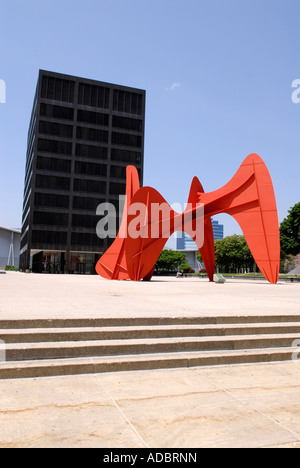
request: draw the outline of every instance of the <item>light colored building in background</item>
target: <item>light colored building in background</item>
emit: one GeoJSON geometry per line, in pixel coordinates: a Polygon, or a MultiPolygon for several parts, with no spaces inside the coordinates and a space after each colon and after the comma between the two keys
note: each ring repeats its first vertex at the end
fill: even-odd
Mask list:
{"type": "MultiPolygon", "coordinates": [[[[199,263],[197,259],[197,255],[198,249],[195,243],[191,237],[185,233],[178,232],[175,237],[176,239],[176,246],[175,250],[182,252],[186,255],[188,265],[192,268],[199,273],[200,269],[204,269],[204,265],[199,263]]],[[[219,222],[212,219],[213,230],[214,234],[214,240],[220,239],[224,239],[224,225],[218,223],[219,222]]]]}
{"type": "Polygon", "coordinates": [[[20,245],[21,235],[21,231],[16,229],[5,228],[0,226],[0,268],[4,268],[7,265],[19,267],[20,245]]]}
{"type": "Polygon", "coordinates": [[[185,254],[187,261],[188,265],[196,271],[194,272],[199,272],[200,268],[197,259],[197,255],[198,249],[195,243],[191,237],[185,233],[183,232],[177,232],[175,236],[176,240],[176,248],[175,250],[179,251],[185,254]]]}

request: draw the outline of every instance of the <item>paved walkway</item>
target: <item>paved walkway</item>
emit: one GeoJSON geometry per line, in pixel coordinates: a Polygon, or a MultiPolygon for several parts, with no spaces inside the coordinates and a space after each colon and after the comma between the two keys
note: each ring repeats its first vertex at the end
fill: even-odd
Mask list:
{"type": "Polygon", "coordinates": [[[0,381],[0,447],[49,447],[160,448],[237,447],[300,447],[300,363],[284,363],[171,370],[149,371],[4,381],[0,381]]]}
{"type": "Polygon", "coordinates": [[[207,279],[192,278],[178,279],[170,277],[155,278],[151,283],[144,282],[114,281],[103,280],[98,276],[64,275],[40,275],[9,272],[0,276],[0,319],[52,318],[121,317],[202,316],[241,315],[285,315],[300,314],[300,283],[290,283],[280,282],[276,285],[271,285],[265,281],[259,280],[236,280],[230,279],[224,284],[209,283],[207,279]]]}

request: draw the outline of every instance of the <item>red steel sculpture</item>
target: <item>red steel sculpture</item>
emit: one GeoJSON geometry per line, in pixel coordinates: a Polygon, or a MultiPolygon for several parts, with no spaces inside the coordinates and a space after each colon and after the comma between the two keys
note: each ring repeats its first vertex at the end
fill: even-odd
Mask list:
{"type": "Polygon", "coordinates": [[[273,185],[269,172],[263,160],[256,154],[251,154],[244,161],[235,175],[225,186],[220,189],[206,194],[199,180],[195,177],[192,182],[187,208],[185,212],[180,214],[175,212],[155,189],[148,187],[140,188],[138,173],[135,167],[127,166],[126,203],[119,233],[113,244],[100,259],[96,267],[97,273],[104,278],[112,280],[122,280],[129,279],[133,281],[151,280],[156,262],[160,255],[170,235],[177,231],[184,231],[194,239],[201,254],[210,281],[212,281],[215,270],[215,254],[213,230],[211,217],[221,213],[226,213],[234,217],[241,227],[249,247],[260,270],[270,283],[276,284],[279,276],[280,252],[279,222],[273,185]],[[141,204],[147,208],[144,221],[140,222],[140,237],[129,235],[128,226],[136,221],[136,212],[129,209],[136,204],[141,204]],[[198,239],[195,235],[195,222],[202,216],[204,235],[202,239],[198,239]],[[160,211],[150,209],[153,204],[157,206],[168,206],[167,214],[163,215],[160,211]],[[169,227],[169,231],[166,235],[166,221],[169,227]]]}

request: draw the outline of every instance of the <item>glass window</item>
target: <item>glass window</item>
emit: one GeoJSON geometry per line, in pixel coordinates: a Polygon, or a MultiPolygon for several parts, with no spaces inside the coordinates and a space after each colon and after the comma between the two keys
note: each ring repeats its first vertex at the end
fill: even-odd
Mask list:
{"type": "Polygon", "coordinates": [[[68,172],[68,174],[71,170],[71,161],[69,160],[60,159],[56,158],[38,156],[37,159],[37,169],[54,172],[68,172]]]}
{"type": "Polygon", "coordinates": [[[104,243],[103,239],[99,239],[97,235],[92,233],[85,233],[73,232],[71,237],[71,241],[73,248],[77,246],[82,248],[82,250],[86,250],[88,247],[93,248],[96,250],[100,247],[103,247],[104,243]]]}
{"type": "Polygon", "coordinates": [[[58,213],[39,211],[35,211],[33,217],[33,224],[35,225],[56,226],[64,227],[68,227],[68,214],[66,213],[58,213]]]}
{"type": "Polygon", "coordinates": [[[141,136],[128,134],[122,133],[112,132],[112,143],[115,144],[125,146],[139,147],[139,149],[142,145],[142,140],[141,136]]]}
{"type": "Polygon", "coordinates": [[[102,181],[98,181],[85,179],[74,179],[74,191],[90,193],[105,194],[106,192],[106,182],[102,181]]]}
{"type": "Polygon", "coordinates": [[[41,103],[40,108],[40,115],[43,116],[51,118],[61,119],[66,120],[73,120],[74,116],[74,112],[73,108],[58,106],[50,104],[41,103]]]}
{"type": "Polygon", "coordinates": [[[124,195],[126,191],[126,184],[122,183],[118,183],[112,182],[110,184],[110,194],[113,195],[124,195]]]}
{"type": "Polygon", "coordinates": [[[73,126],[69,125],[52,122],[40,121],[39,128],[39,132],[43,134],[47,134],[55,136],[63,137],[72,138],[73,134],[73,126]]]}
{"type": "Polygon", "coordinates": [[[88,123],[96,125],[108,126],[109,124],[109,115],[107,114],[100,113],[82,110],[78,110],[78,114],[77,119],[80,122],[88,123]]]}
{"type": "Polygon", "coordinates": [[[48,77],[44,77],[43,79],[47,80],[47,83],[48,85],[46,89],[46,95],[41,97],[43,97],[53,100],[55,95],[55,82],[54,78],[48,77]]]}
{"type": "Polygon", "coordinates": [[[98,206],[100,204],[105,202],[105,198],[101,198],[97,197],[97,198],[84,197],[80,197],[74,196],[73,199],[73,209],[85,211],[91,211],[95,213],[98,206]]]}
{"type": "Polygon", "coordinates": [[[113,116],[113,127],[127,130],[138,131],[142,131],[142,120],[136,119],[132,119],[127,117],[113,116]]]}
{"type": "Polygon", "coordinates": [[[77,174],[88,175],[101,176],[106,177],[107,173],[107,166],[105,165],[93,163],[89,163],[77,161],[75,163],[75,173],[77,174]]]}
{"type": "Polygon", "coordinates": [[[65,246],[67,242],[67,232],[61,231],[38,230],[34,229],[32,232],[32,243],[35,244],[42,244],[44,249],[46,245],[60,245],[65,246]]]}
{"type": "Polygon", "coordinates": [[[108,143],[108,131],[103,130],[99,129],[90,128],[82,127],[77,127],[77,138],[80,139],[86,140],[97,141],[101,142],[108,143]]]}
{"type": "Polygon", "coordinates": [[[95,85],[91,85],[86,83],[79,83],[79,88],[78,103],[82,105],[107,109],[109,108],[109,99],[110,89],[108,88],[95,85]]]}
{"type": "Polygon", "coordinates": [[[65,260],[65,254],[61,252],[46,252],[44,251],[41,259],[42,263],[42,272],[47,273],[62,273],[64,272],[65,260]]]}
{"type": "Polygon", "coordinates": [[[70,189],[70,178],[64,177],[53,176],[49,176],[38,174],[36,176],[36,187],[38,188],[42,188],[54,190],[65,190],[69,191],[70,189]]]}
{"type": "Polygon", "coordinates": [[[54,140],[42,139],[38,139],[38,151],[43,152],[59,154],[68,155],[72,156],[72,144],[71,142],[67,142],[54,140]]]}
{"type": "Polygon", "coordinates": [[[111,159],[114,161],[118,161],[126,163],[139,164],[141,163],[142,154],[139,152],[134,151],[124,150],[113,148],[112,147],[111,154],[111,159]]]}
{"type": "Polygon", "coordinates": [[[99,217],[95,215],[91,215],[75,214],[72,217],[72,227],[78,228],[76,227],[84,228],[95,229],[95,233],[97,224],[99,221],[99,217]]]}
{"type": "Polygon", "coordinates": [[[80,157],[84,157],[94,159],[104,159],[106,160],[108,156],[108,148],[106,147],[95,146],[89,145],[77,144],[76,147],[76,156],[80,157]]]}
{"type": "MultiPolygon", "coordinates": [[[[96,264],[100,256],[93,253],[89,253],[71,252],[71,264],[70,269],[72,273],[83,274],[96,274],[95,271],[96,264]]],[[[102,243],[99,238],[99,242],[97,246],[97,251],[98,248],[103,246],[103,241],[102,243]]]]}
{"type": "Polygon", "coordinates": [[[134,114],[142,115],[143,98],[143,94],[133,93],[125,91],[118,90],[114,90],[113,99],[113,108],[115,111],[134,114]]]}
{"type": "Polygon", "coordinates": [[[65,195],[59,195],[46,193],[42,193],[36,192],[35,195],[34,202],[34,206],[38,207],[38,206],[42,207],[59,208],[63,208],[68,209],[69,207],[69,196],[65,195]]]}
{"type": "Polygon", "coordinates": [[[41,97],[45,99],[54,100],[73,103],[74,101],[75,82],[73,81],[47,76],[44,75],[42,78],[41,93],[41,97]]]}
{"type": "Polygon", "coordinates": [[[114,178],[117,178],[126,179],[126,167],[124,166],[116,166],[112,165],[110,168],[110,176],[114,178]]]}

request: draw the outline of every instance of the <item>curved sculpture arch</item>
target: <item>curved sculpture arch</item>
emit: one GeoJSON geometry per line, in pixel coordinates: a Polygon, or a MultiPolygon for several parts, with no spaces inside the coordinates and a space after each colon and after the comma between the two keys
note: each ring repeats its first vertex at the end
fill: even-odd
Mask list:
{"type": "Polygon", "coordinates": [[[277,283],[279,275],[280,257],[280,244],[278,216],[274,191],[272,181],[268,170],[263,160],[256,154],[250,154],[244,161],[234,176],[224,187],[209,193],[205,193],[199,180],[195,177],[192,182],[187,209],[183,214],[176,213],[156,190],[150,187],[140,188],[138,174],[136,168],[132,166],[127,166],[126,204],[124,211],[120,231],[114,243],[100,259],[96,267],[97,273],[102,277],[113,280],[129,279],[133,281],[150,280],[153,274],[155,264],[168,239],[164,232],[164,222],[168,221],[171,228],[169,234],[183,230],[195,240],[203,259],[209,279],[212,282],[215,269],[215,255],[213,231],[211,218],[217,214],[226,213],[234,217],[240,226],[255,260],[259,268],[268,281],[273,284],[277,283]],[[133,238],[128,231],[128,227],[134,220],[136,214],[132,214],[130,208],[137,204],[143,204],[147,209],[148,216],[140,227],[141,232],[146,231],[148,235],[133,238]],[[168,214],[163,218],[158,214],[152,212],[150,208],[155,204],[163,204],[169,206],[168,214]],[[203,223],[203,239],[198,239],[194,234],[193,224],[200,216],[203,223]],[[159,236],[151,236],[152,230],[156,225],[159,236]]]}

